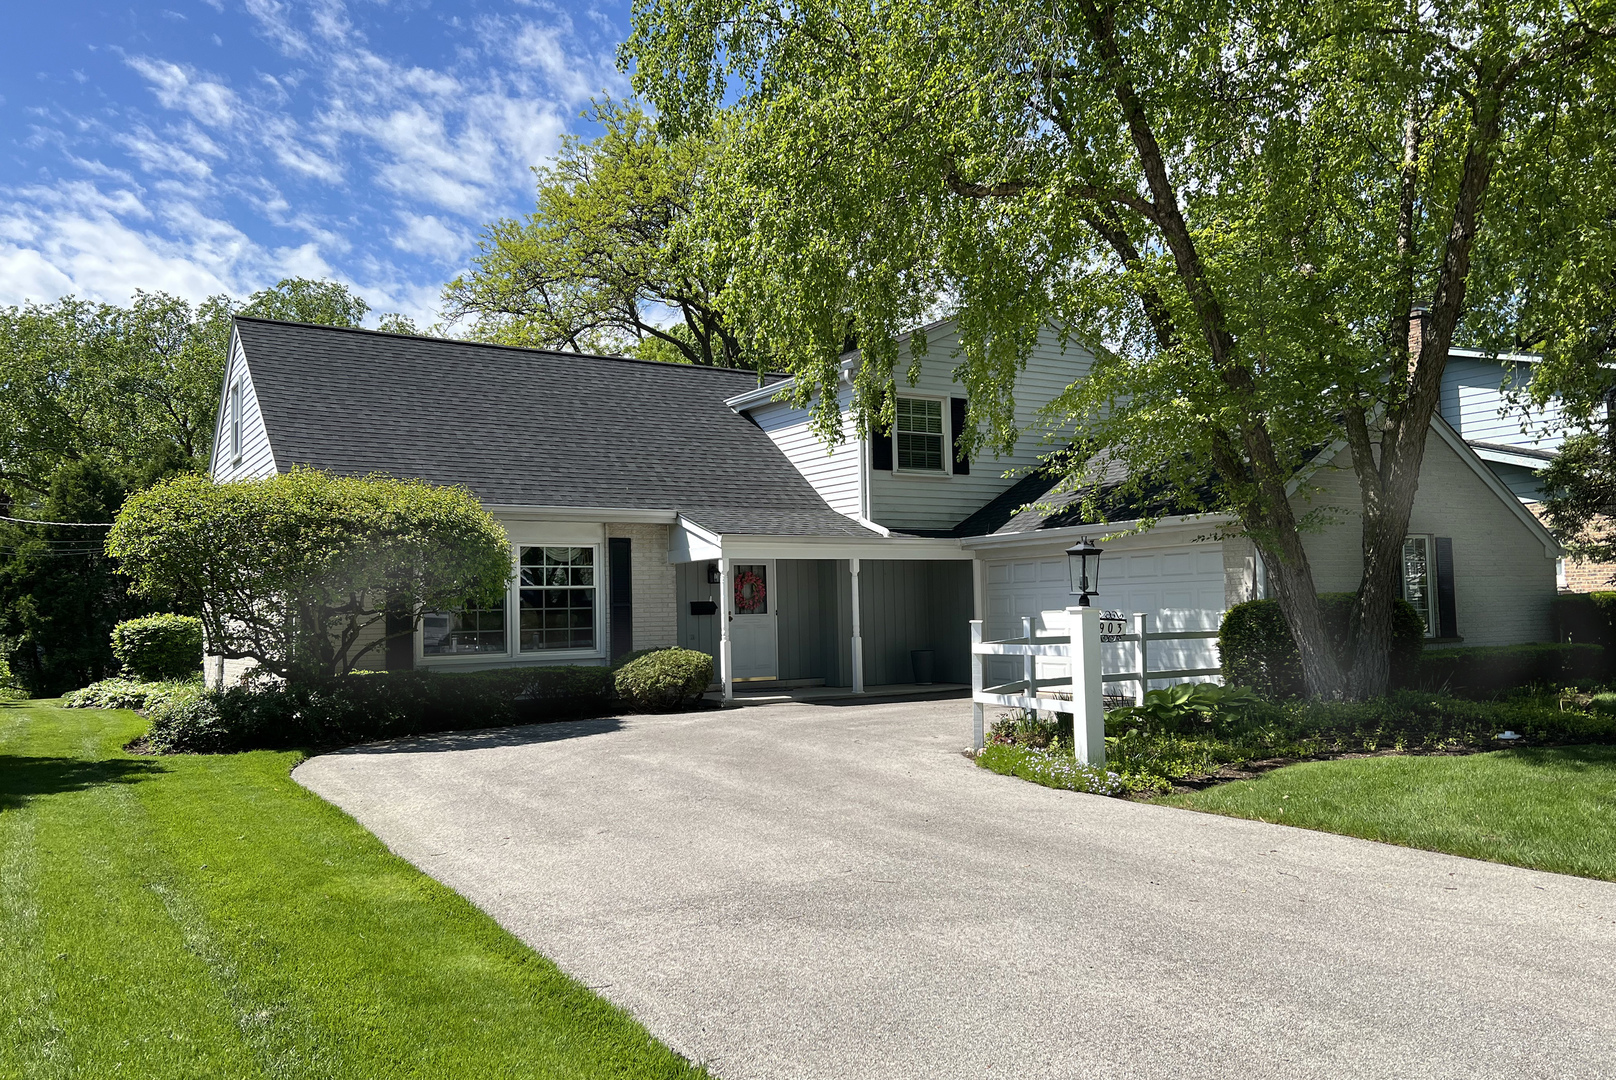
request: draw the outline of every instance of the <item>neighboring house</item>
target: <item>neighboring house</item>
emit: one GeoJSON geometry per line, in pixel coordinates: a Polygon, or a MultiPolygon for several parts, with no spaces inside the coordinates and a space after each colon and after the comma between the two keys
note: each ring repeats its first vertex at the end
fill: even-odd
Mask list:
{"type": "MultiPolygon", "coordinates": [[[[1553,399],[1540,409],[1528,406],[1521,395],[1530,386],[1539,357],[1531,354],[1494,355],[1472,350],[1453,349],[1443,375],[1441,414],[1521,501],[1541,517],[1542,483],[1535,474],[1553,460],[1567,432],[1560,404],[1553,399]]],[[[1616,564],[1561,559],[1558,572],[1560,588],[1583,593],[1616,585],[1616,564]]]]}
{"type": "MultiPolygon", "coordinates": [[[[1034,471],[1047,446],[1028,435],[1009,457],[965,461],[953,448],[967,405],[952,377],[956,342],[947,323],[928,328],[928,359],[914,387],[900,379],[895,431],[871,437],[828,446],[811,432],[807,412],[780,399],[786,381],[753,373],[238,318],[211,471],[220,482],[264,476],[301,464],[349,475],[376,472],[468,487],[509,532],[519,573],[496,608],[433,614],[386,666],[450,669],[533,663],[603,663],[632,649],[679,644],[715,655],[726,688],[743,681],[863,687],[914,681],[913,652],[933,653],[936,682],[969,681],[969,619],[983,618],[990,637],[1016,634],[1020,619],[1070,605],[1064,549],[1081,536],[1098,537],[1124,528],[1078,521],[1075,506],[1034,471]]],[[[1404,563],[1408,591],[1438,640],[1492,645],[1547,639],[1557,544],[1445,421],[1435,420],[1404,563]]],[[[1228,605],[1261,594],[1263,572],[1248,540],[1216,537],[1231,521],[1206,514],[1105,541],[1098,605],[1149,614],[1153,628],[1214,629],[1228,605]]],[[[1355,589],[1360,570],[1356,491],[1346,451],[1332,446],[1295,483],[1297,503],[1341,507],[1339,523],[1305,538],[1321,590],[1355,589]]],[[[1042,407],[1088,369],[1092,356],[1052,334],[1033,353],[1017,385],[1017,422],[1031,432],[1042,407]]],[[[1154,667],[1216,665],[1211,643],[1193,641],[1154,667]]]]}

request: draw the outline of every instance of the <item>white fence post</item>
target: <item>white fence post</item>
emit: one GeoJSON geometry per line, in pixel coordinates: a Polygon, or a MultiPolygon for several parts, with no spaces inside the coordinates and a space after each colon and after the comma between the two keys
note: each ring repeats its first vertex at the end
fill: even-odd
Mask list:
{"type": "Polygon", "coordinates": [[[980,645],[983,639],[983,620],[971,620],[970,625],[971,642],[973,647],[971,655],[971,676],[973,699],[973,748],[979,752],[985,745],[985,706],[978,700],[974,700],[984,690],[984,657],[973,648],[980,645]]]}
{"type": "Polygon", "coordinates": [[[1149,674],[1147,643],[1148,617],[1145,613],[1135,613],[1133,617],[1134,633],[1137,639],[1135,645],[1136,669],[1138,681],[1135,692],[1135,705],[1143,705],[1148,688],[1149,674]]]}
{"type": "Polygon", "coordinates": [[[1071,637],[1070,660],[1074,745],[1075,755],[1079,763],[1103,768],[1106,762],[1100,631],[1101,610],[1091,607],[1072,607],[1067,609],[1071,637]]]}
{"type": "MultiPolygon", "coordinates": [[[[1023,657],[1023,674],[1025,682],[1025,695],[1029,698],[1037,698],[1036,674],[1037,670],[1037,659],[1033,654],[1031,646],[1036,645],[1036,639],[1033,617],[1022,617],[1023,636],[1030,647],[1023,657]]],[[[1031,711],[1037,712],[1036,707],[1031,711]]]]}

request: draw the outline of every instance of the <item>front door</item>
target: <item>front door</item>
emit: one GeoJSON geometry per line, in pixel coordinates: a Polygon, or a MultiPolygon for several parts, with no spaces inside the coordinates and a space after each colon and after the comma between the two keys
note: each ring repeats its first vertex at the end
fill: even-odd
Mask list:
{"type": "Polygon", "coordinates": [[[732,613],[730,627],[732,659],[736,680],[775,679],[778,675],[776,598],[773,594],[773,562],[735,564],[733,571],[732,613]]]}

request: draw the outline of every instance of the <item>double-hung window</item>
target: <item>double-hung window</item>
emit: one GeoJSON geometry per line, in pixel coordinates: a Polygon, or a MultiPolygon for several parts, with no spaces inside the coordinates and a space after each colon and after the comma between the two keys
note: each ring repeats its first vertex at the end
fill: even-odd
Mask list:
{"type": "Polygon", "coordinates": [[[1431,536],[1415,535],[1406,538],[1403,548],[1403,597],[1421,617],[1426,629],[1426,637],[1434,636],[1436,624],[1435,589],[1436,581],[1431,536]]]}
{"type": "Polygon", "coordinates": [[[931,399],[898,397],[894,429],[897,468],[901,470],[939,472],[945,471],[946,460],[945,455],[946,443],[943,426],[942,401],[931,399]]]}
{"type": "Polygon", "coordinates": [[[520,614],[519,647],[522,652],[569,650],[594,650],[597,646],[598,605],[597,598],[596,548],[588,546],[523,546],[520,550],[520,614]]]}
{"type": "Polygon", "coordinates": [[[445,656],[499,654],[506,653],[505,599],[501,598],[493,604],[477,607],[468,607],[454,612],[432,612],[422,617],[422,653],[427,656],[445,656]]]}

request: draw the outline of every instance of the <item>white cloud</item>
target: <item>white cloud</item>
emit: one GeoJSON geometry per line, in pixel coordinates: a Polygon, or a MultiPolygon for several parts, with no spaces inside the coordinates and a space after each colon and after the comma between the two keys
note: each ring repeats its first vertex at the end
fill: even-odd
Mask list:
{"type": "Polygon", "coordinates": [[[199,76],[193,69],[170,62],[141,57],[131,57],[125,62],[149,82],[159,102],[166,108],[184,110],[203,123],[217,128],[228,125],[237,118],[239,101],[233,90],[218,81],[199,76]]]}
{"type": "Polygon", "coordinates": [[[405,212],[399,215],[404,224],[402,229],[393,234],[393,243],[398,249],[412,253],[436,258],[445,262],[459,260],[472,245],[473,239],[462,229],[457,229],[435,215],[421,215],[405,212]]]}

